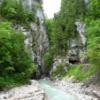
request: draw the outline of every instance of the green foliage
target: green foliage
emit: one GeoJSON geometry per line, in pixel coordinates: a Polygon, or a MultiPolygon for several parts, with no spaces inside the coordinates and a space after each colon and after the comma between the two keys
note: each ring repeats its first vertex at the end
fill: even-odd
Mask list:
{"type": "MultiPolygon", "coordinates": [[[[90,62],[91,66],[87,71],[86,73],[84,72],[82,72],[83,66],[81,65],[75,65],[71,66],[68,72],[68,75],[74,75],[76,78],[77,79],[81,80],[89,76],[97,71],[98,72],[100,68],[100,0],[88,0],[88,3],[85,3],[84,0],[62,0],[61,7],[61,9],[59,13],[55,14],[55,15],[54,19],[46,20],[46,26],[49,38],[50,46],[55,50],[55,54],[64,54],[64,52],[66,52],[68,48],[68,43],[70,39],[77,36],[77,33],[75,23],[78,19],[83,20],[85,19],[87,24],[87,53],[86,53],[89,59],[89,64],[90,62]]],[[[60,68],[62,67],[58,67],[58,69],[55,73],[59,74],[61,69],[60,68]]]]}
{"type": "Polygon", "coordinates": [[[82,19],[85,15],[85,11],[86,7],[84,6],[86,6],[84,0],[69,0],[71,1],[67,0],[62,0],[61,10],[59,16],[61,17],[59,19],[61,20],[60,24],[61,26],[61,30],[65,36],[63,37],[66,37],[66,41],[67,40],[72,37],[76,35],[77,31],[76,33],[75,21],[78,19],[82,19]]]}
{"type": "Polygon", "coordinates": [[[53,41],[55,49],[56,47],[56,52],[59,54],[61,54],[65,52],[66,52],[66,51],[68,48],[68,41],[69,37],[65,28],[66,25],[62,22],[62,18],[58,15],[56,15],[54,20],[55,26],[54,27],[54,31],[53,38],[54,36],[53,41]],[[63,24],[63,25],[62,26],[62,24],[63,24]]]}
{"type": "Polygon", "coordinates": [[[97,72],[99,72],[100,74],[100,18],[99,20],[100,16],[100,1],[98,0],[90,0],[87,9],[88,7],[88,16],[84,16],[86,17],[87,29],[86,28],[87,36],[87,53],[86,53],[89,59],[90,67],[88,67],[88,69],[84,71],[83,69],[86,67],[82,65],[72,65],[69,69],[67,75],[72,76],[74,76],[76,79],[81,80],[82,80],[88,77],[97,72]]]}
{"type": "Polygon", "coordinates": [[[60,65],[56,66],[56,69],[52,72],[52,76],[55,77],[56,77],[56,76],[61,78],[64,77],[67,72],[68,66],[69,65],[63,64],[58,64],[60,65]]]}
{"type": "Polygon", "coordinates": [[[97,71],[99,71],[100,67],[100,20],[94,20],[96,21],[91,21],[87,28],[88,38],[88,54],[89,60],[92,66],[96,67],[97,71]]]}
{"type": "Polygon", "coordinates": [[[54,45],[53,44],[53,29],[55,24],[53,19],[45,19],[45,23],[46,29],[48,36],[50,46],[54,45]]]}
{"type": "Polygon", "coordinates": [[[88,77],[90,77],[94,72],[95,74],[96,70],[93,66],[91,68],[90,66],[86,67],[86,65],[76,64],[69,66],[68,72],[67,72],[65,76],[67,75],[68,76],[74,76],[74,78],[81,81],[87,78],[88,77]]]}
{"type": "Polygon", "coordinates": [[[89,10],[88,9],[89,12],[89,17],[92,17],[93,19],[100,18],[100,0],[90,0],[89,7],[88,6],[89,10]]]}
{"type": "Polygon", "coordinates": [[[87,24],[87,34],[88,32],[87,36],[90,41],[91,38],[91,40],[96,37],[100,37],[100,33],[99,35],[100,31],[100,19],[96,20],[90,20],[87,24]]]}
{"type": "Polygon", "coordinates": [[[49,49],[49,51],[45,53],[44,57],[43,57],[45,65],[45,72],[47,75],[50,71],[53,63],[53,55],[51,51],[49,49]]]}
{"type": "MultiPolygon", "coordinates": [[[[55,15],[54,19],[46,20],[46,26],[49,38],[49,40],[51,48],[54,48],[55,52],[55,54],[64,54],[64,52],[66,52],[68,48],[68,42],[71,38],[76,37],[77,33],[75,23],[78,19],[82,20],[86,18],[87,28],[87,48],[87,53],[86,53],[89,59],[89,62],[91,65],[92,66],[87,69],[89,70],[83,71],[84,67],[85,66],[78,64],[80,65],[72,65],[69,69],[67,73],[67,75],[71,76],[75,76],[76,79],[81,80],[82,80],[88,77],[94,73],[96,72],[100,72],[100,0],[89,0],[89,1],[86,5],[84,1],[85,0],[62,0],[61,9],[59,13],[55,14],[55,15]]],[[[58,75],[61,73],[63,76],[63,65],[59,65],[54,73],[54,75],[58,75]]]]}
{"type": "Polygon", "coordinates": [[[6,18],[10,20],[14,20],[20,23],[26,23],[32,21],[34,21],[34,17],[35,18],[33,13],[25,8],[25,6],[24,8],[21,0],[9,0],[11,1],[7,0],[3,0],[0,6],[0,14],[1,16],[6,18]]]}
{"type": "Polygon", "coordinates": [[[8,22],[1,22],[0,25],[0,88],[4,88],[7,86],[7,88],[10,84],[12,87],[14,83],[14,86],[16,83],[16,86],[19,82],[19,84],[24,82],[28,80],[31,76],[31,75],[35,70],[35,65],[32,64],[32,61],[30,56],[28,52],[25,48],[24,40],[25,38],[23,34],[19,31],[17,31],[11,28],[11,24],[8,22]]]}
{"type": "Polygon", "coordinates": [[[90,0],[88,6],[88,16],[86,16],[87,18],[86,17],[87,29],[86,28],[87,36],[87,40],[88,38],[87,45],[87,55],[89,59],[89,63],[90,63],[92,67],[91,71],[94,71],[94,73],[98,72],[100,73],[99,69],[100,71],[100,0],[90,0]]]}
{"type": "Polygon", "coordinates": [[[85,11],[86,7],[84,6],[86,6],[84,0],[62,0],[61,9],[61,11],[59,13],[55,14],[55,15],[54,19],[46,20],[47,31],[49,36],[50,43],[53,48],[55,48],[55,53],[59,54],[63,54],[67,52],[66,51],[68,50],[68,43],[70,39],[71,38],[75,37],[77,33],[76,29],[75,22],[77,19],[83,19],[83,16],[85,16],[85,11]]]}

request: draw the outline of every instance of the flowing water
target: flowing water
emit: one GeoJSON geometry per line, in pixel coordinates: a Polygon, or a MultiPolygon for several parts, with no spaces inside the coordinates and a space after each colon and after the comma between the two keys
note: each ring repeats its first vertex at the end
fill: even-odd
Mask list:
{"type": "Polygon", "coordinates": [[[47,80],[39,80],[40,86],[44,89],[48,99],[46,100],[78,100],[76,97],[68,93],[66,93],[61,90],[56,88],[51,81],[47,80]]]}

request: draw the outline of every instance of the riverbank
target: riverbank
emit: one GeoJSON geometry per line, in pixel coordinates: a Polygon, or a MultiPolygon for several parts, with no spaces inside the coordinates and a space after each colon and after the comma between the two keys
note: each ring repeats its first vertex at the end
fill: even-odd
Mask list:
{"type": "Polygon", "coordinates": [[[72,78],[74,77],[69,77],[71,78],[67,77],[62,80],[58,80],[54,81],[55,86],[60,89],[64,91],[64,92],[68,92],[72,94],[72,95],[76,95],[79,99],[80,100],[100,100],[100,87],[95,85],[91,85],[93,84],[87,86],[83,83],[79,82],[77,82],[72,78]]]}
{"type": "Polygon", "coordinates": [[[37,81],[33,80],[30,82],[33,82],[29,85],[26,85],[14,88],[8,91],[4,91],[6,92],[2,91],[4,92],[0,92],[0,100],[45,100],[45,95],[44,91],[39,85],[37,81]]]}
{"type": "Polygon", "coordinates": [[[40,81],[31,80],[32,84],[28,85],[26,85],[14,88],[8,91],[6,91],[0,92],[0,100],[100,100],[100,87],[96,85],[93,85],[91,84],[87,86],[87,85],[81,82],[76,82],[73,78],[73,77],[67,77],[62,80],[49,81],[51,80],[47,78],[39,80],[40,81]]]}

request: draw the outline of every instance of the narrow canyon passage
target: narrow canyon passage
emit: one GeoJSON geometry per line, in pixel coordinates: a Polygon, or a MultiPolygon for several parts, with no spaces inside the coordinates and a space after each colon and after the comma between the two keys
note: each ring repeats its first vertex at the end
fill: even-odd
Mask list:
{"type": "Polygon", "coordinates": [[[100,100],[100,0],[0,0],[0,100],[100,100]]]}

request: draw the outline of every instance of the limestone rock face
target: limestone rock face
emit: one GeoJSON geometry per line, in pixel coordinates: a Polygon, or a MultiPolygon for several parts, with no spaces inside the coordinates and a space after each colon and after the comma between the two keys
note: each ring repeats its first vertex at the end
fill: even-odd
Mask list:
{"type": "Polygon", "coordinates": [[[70,38],[69,45],[69,49],[70,47],[68,54],[70,64],[71,63],[76,63],[80,62],[84,63],[86,58],[86,56],[82,54],[85,54],[86,48],[86,42],[87,40],[85,32],[85,24],[84,23],[80,21],[76,21],[75,23],[77,32],[77,36],[75,38],[71,39],[70,38]],[[81,56],[82,55],[84,56],[81,56]]]}
{"type": "Polygon", "coordinates": [[[43,62],[42,58],[44,54],[47,50],[49,45],[48,38],[47,33],[46,35],[46,30],[44,24],[44,14],[41,4],[42,3],[41,0],[22,0],[23,6],[24,7],[28,10],[32,12],[33,12],[33,13],[35,16],[35,21],[33,21],[29,23],[28,22],[28,26],[31,26],[27,28],[23,25],[19,25],[19,24],[14,25],[14,28],[16,28],[24,33],[26,37],[25,44],[26,44],[26,48],[30,51],[32,56],[33,62],[35,62],[41,67],[39,68],[41,72],[44,72],[44,60],[43,62]]]}
{"type": "Polygon", "coordinates": [[[32,1],[34,0],[22,0],[23,4],[23,7],[24,5],[27,9],[32,10],[32,1]]]}
{"type": "Polygon", "coordinates": [[[42,7],[38,7],[41,6],[41,1],[37,0],[39,1],[35,0],[25,0],[26,2],[26,6],[27,6],[33,10],[33,14],[35,12],[36,21],[35,22],[31,22],[30,25],[31,26],[29,32],[27,32],[27,37],[29,37],[25,39],[28,41],[28,45],[27,45],[30,49],[32,52],[33,61],[34,59],[38,65],[41,66],[41,71],[44,72],[44,66],[43,68],[44,63],[42,59],[42,57],[47,50],[49,45],[48,38],[47,33],[46,35],[46,30],[44,24],[44,13],[42,7]]]}

